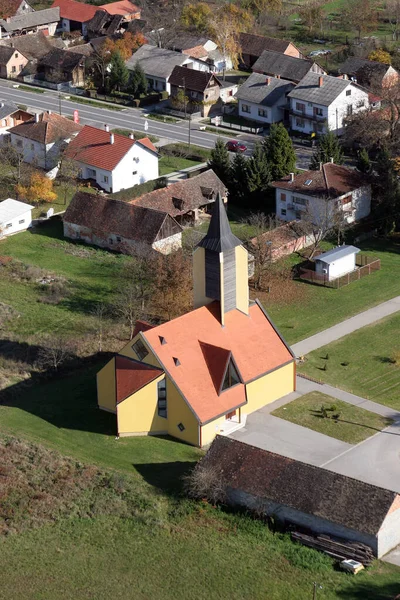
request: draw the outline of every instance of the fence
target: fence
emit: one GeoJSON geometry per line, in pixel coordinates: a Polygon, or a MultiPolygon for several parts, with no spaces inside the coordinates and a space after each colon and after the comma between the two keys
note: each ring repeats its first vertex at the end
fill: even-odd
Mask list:
{"type": "Polygon", "coordinates": [[[301,280],[303,280],[327,287],[338,289],[360,279],[381,269],[381,260],[363,255],[356,256],[356,269],[353,271],[335,279],[329,280],[325,274],[315,272],[315,270],[307,269],[300,267],[300,272],[299,276],[301,280]]]}

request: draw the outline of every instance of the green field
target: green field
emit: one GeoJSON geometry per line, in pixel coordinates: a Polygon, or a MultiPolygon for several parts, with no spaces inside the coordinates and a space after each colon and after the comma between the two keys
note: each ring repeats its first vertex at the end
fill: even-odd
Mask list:
{"type": "Polygon", "coordinates": [[[305,363],[299,366],[299,371],[318,379],[379,403],[389,406],[400,411],[400,314],[398,313],[380,321],[373,325],[367,326],[339,340],[308,354],[305,363]]]}
{"type": "Polygon", "coordinates": [[[162,156],[159,161],[159,175],[163,176],[173,172],[192,167],[200,163],[198,161],[180,157],[172,156],[162,156]]]}
{"type": "Polygon", "coordinates": [[[356,444],[366,439],[390,425],[392,421],[374,413],[352,405],[325,394],[315,391],[307,394],[270,413],[275,416],[351,444],[356,444]],[[328,418],[323,418],[321,407],[327,409],[328,418]],[[331,418],[337,414],[337,419],[331,418]]]}

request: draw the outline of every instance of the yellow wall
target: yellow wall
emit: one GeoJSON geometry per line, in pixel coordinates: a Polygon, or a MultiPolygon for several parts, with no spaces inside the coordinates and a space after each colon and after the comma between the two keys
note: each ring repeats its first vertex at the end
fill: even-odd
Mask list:
{"type": "Polygon", "coordinates": [[[199,424],[196,417],[183,398],[173,382],[167,377],[167,404],[168,426],[168,432],[171,436],[176,437],[189,443],[197,446],[199,443],[199,424]],[[177,426],[180,422],[184,425],[185,429],[182,433],[177,426]]]}
{"type": "Polygon", "coordinates": [[[294,374],[295,364],[293,362],[266,375],[246,385],[247,400],[247,404],[242,407],[242,411],[249,414],[274,401],[293,391],[294,389],[294,374]]]}
{"type": "Polygon", "coordinates": [[[115,358],[112,358],[97,374],[96,380],[97,382],[97,398],[99,407],[107,410],[114,411],[116,410],[116,396],[115,373],[115,358]]]}
{"type": "Polygon", "coordinates": [[[158,416],[157,407],[157,384],[165,375],[161,375],[155,380],[151,382],[117,405],[118,435],[157,433],[167,433],[168,425],[167,419],[158,416]]]}
{"type": "Polygon", "coordinates": [[[241,246],[235,247],[236,269],[236,305],[238,309],[247,314],[249,311],[249,298],[248,275],[248,254],[245,248],[241,246]]]}
{"type": "Polygon", "coordinates": [[[216,435],[220,433],[220,429],[223,428],[223,425],[225,421],[225,415],[221,417],[212,421],[201,428],[201,442],[203,447],[208,445],[212,442],[216,435]]]}

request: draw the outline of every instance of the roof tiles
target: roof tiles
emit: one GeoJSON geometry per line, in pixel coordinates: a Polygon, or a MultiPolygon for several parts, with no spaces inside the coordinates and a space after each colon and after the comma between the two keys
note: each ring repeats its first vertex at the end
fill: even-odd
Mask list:
{"type": "Polygon", "coordinates": [[[50,144],[62,139],[66,140],[71,138],[82,129],[82,126],[60,115],[53,113],[44,112],[27,121],[9,129],[10,133],[45,144],[50,144]]]}
{"type": "Polygon", "coordinates": [[[115,360],[116,390],[116,400],[117,404],[121,402],[158,377],[163,374],[163,371],[159,369],[124,356],[116,355],[115,360]]]}
{"type": "Polygon", "coordinates": [[[55,0],[52,5],[52,7],[60,7],[60,17],[70,20],[82,23],[86,22],[93,18],[98,8],[97,6],[76,1],[77,0],[55,0]]]}

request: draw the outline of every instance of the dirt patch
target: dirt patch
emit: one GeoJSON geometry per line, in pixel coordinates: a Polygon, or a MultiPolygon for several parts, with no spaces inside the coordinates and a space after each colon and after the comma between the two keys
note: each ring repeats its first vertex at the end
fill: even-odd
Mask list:
{"type": "Polygon", "coordinates": [[[302,301],[306,301],[309,293],[308,286],[293,279],[293,274],[290,267],[280,267],[276,265],[272,265],[272,267],[263,275],[262,290],[255,290],[250,281],[250,297],[253,299],[258,298],[264,305],[273,304],[290,304],[302,301]]]}

